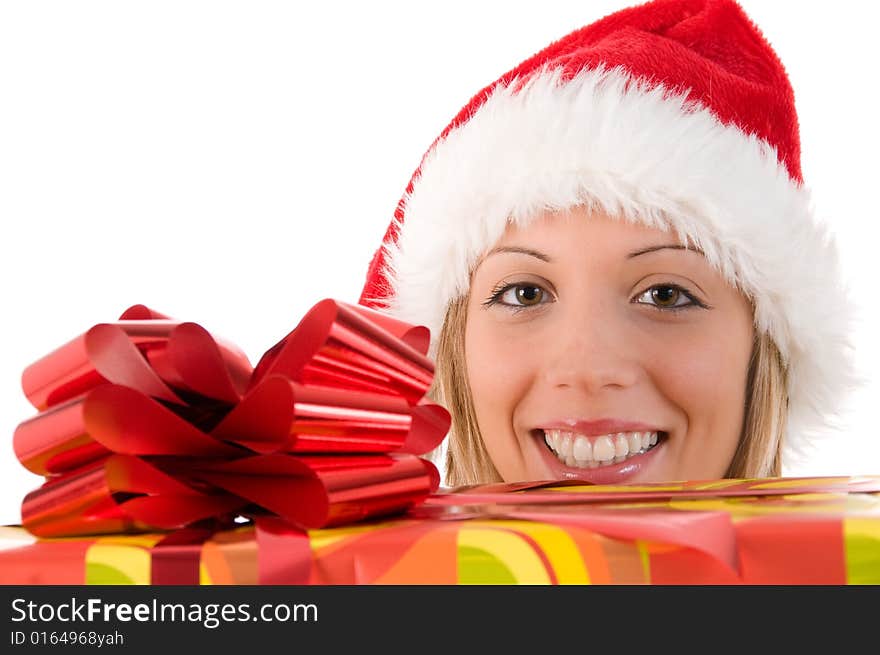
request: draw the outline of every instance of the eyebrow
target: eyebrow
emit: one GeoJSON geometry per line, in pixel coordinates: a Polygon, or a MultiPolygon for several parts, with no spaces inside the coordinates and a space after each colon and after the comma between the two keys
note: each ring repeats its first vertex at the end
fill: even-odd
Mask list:
{"type": "Polygon", "coordinates": [[[700,250],[677,244],[662,244],[641,249],[631,252],[626,257],[630,259],[646,254],[665,249],[690,251],[696,254],[703,255],[703,254],[700,250]]]}
{"type": "Polygon", "coordinates": [[[487,258],[495,254],[502,254],[506,253],[527,255],[548,263],[552,262],[552,258],[548,255],[542,252],[527,248],[512,246],[505,246],[503,247],[497,247],[488,252],[486,256],[487,258]]]}
{"type": "MultiPolygon", "coordinates": [[[[524,254],[535,258],[547,263],[552,262],[552,258],[548,255],[542,252],[528,248],[515,246],[503,246],[494,248],[485,255],[488,257],[497,254],[524,254]]],[[[689,251],[700,255],[704,254],[699,250],[678,244],[662,244],[641,249],[628,253],[627,258],[631,259],[646,254],[666,249],[689,251]]]]}

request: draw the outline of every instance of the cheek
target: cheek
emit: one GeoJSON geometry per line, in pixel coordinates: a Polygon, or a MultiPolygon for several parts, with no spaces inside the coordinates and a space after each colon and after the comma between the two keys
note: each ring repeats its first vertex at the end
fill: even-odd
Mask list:
{"type": "Polygon", "coordinates": [[[677,446],[679,470],[673,475],[683,478],[721,477],[726,470],[739,442],[743,424],[748,368],[751,355],[753,334],[750,323],[729,325],[723,330],[707,330],[676,342],[667,342],[660,355],[655,358],[652,368],[654,382],[664,396],[682,412],[686,420],[686,431],[677,446]]]}
{"type": "Polygon", "coordinates": [[[651,354],[645,354],[653,359],[653,372],[664,381],[662,387],[675,394],[684,407],[698,408],[703,412],[732,407],[741,409],[744,398],[747,374],[754,338],[750,309],[744,301],[739,302],[729,301],[691,325],[655,334],[651,344],[651,354]]]}
{"type": "Polygon", "coordinates": [[[468,320],[465,336],[465,349],[467,373],[478,418],[496,423],[500,420],[509,418],[519,397],[527,386],[530,367],[524,356],[524,346],[485,316],[476,316],[468,320]]]}
{"type": "Polygon", "coordinates": [[[657,385],[669,399],[673,401],[686,413],[690,426],[713,424],[717,426],[719,422],[726,421],[741,409],[745,397],[746,369],[739,361],[732,361],[727,357],[715,357],[716,353],[707,354],[692,350],[687,357],[677,358],[673,364],[662,367],[655,377],[657,385]]]}
{"type": "Polygon", "coordinates": [[[525,479],[525,460],[521,445],[514,430],[514,418],[523,399],[527,396],[532,384],[534,367],[527,356],[536,349],[522,342],[523,334],[512,331],[484,316],[477,316],[468,320],[465,336],[465,355],[468,380],[477,421],[485,448],[499,473],[506,480],[525,479]]]}
{"type": "MultiPolygon", "coordinates": [[[[703,356],[691,365],[692,376],[705,384],[701,391],[694,390],[706,403],[713,404],[730,416],[741,419],[744,409],[749,365],[753,348],[754,333],[750,322],[730,325],[726,331],[720,329],[714,339],[709,339],[702,345],[701,352],[703,356]]],[[[738,438],[741,424],[737,421],[733,427],[738,438]]]]}

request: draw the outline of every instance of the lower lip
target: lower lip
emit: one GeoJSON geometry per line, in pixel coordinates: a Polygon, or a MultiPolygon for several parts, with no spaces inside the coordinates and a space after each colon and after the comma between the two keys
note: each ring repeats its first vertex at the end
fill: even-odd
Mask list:
{"type": "Polygon", "coordinates": [[[657,454],[665,444],[665,437],[644,454],[636,455],[616,464],[610,464],[593,468],[581,468],[568,466],[562,462],[558,458],[545,444],[542,433],[537,444],[544,462],[550,470],[555,479],[563,479],[582,480],[595,484],[605,485],[626,483],[630,481],[651,464],[657,454]]]}

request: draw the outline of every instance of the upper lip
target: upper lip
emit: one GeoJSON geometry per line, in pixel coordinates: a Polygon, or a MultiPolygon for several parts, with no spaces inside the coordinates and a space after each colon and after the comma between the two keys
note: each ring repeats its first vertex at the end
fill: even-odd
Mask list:
{"type": "Polygon", "coordinates": [[[542,430],[560,430],[579,433],[588,436],[597,436],[622,432],[660,432],[660,428],[644,422],[619,419],[615,418],[604,418],[592,420],[570,419],[553,420],[539,424],[535,429],[542,430]]]}

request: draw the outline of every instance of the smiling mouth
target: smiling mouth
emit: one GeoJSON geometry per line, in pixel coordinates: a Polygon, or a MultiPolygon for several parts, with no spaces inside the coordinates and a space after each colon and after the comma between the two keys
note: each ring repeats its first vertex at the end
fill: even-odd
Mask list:
{"type": "Polygon", "coordinates": [[[667,437],[667,433],[660,431],[626,432],[611,433],[603,435],[589,436],[566,430],[550,429],[535,431],[537,436],[543,439],[548,449],[566,466],[585,469],[597,468],[613,464],[618,464],[651,451],[667,437]]]}

